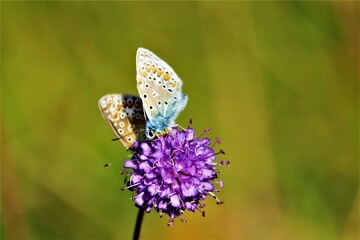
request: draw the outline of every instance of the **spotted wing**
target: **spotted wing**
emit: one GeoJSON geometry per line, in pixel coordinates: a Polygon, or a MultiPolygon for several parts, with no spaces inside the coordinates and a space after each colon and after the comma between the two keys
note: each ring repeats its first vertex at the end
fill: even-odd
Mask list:
{"type": "Polygon", "coordinates": [[[144,115],[141,98],[136,96],[119,94],[110,94],[102,97],[99,101],[99,107],[102,115],[105,120],[109,125],[112,130],[119,139],[120,142],[128,149],[131,147],[135,140],[141,139],[144,133],[145,127],[145,122],[144,115]]]}
{"type": "Polygon", "coordinates": [[[153,123],[161,131],[170,126],[173,125],[176,118],[186,105],[187,101],[187,96],[182,93],[182,82],[173,69],[164,61],[148,50],[143,48],[138,48],[136,59],[137,79],[137,88],[143,103],[143,106],[149,121],[153,123]]]}

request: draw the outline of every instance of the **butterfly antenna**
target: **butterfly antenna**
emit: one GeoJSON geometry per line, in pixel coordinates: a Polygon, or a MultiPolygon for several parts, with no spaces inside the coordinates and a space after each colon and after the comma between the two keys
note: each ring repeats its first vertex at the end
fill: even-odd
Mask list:
{"type": "Polygon", "coordinates": [[[129,133],[123,136],[112,139],[111,141],[116,141],[128,136],[132,134],[134,134],[134,132],[130,132],[132,133],[129,133]]]}
{"type": "Polygon", "coordinates": [[[115,163],[119,162],[120,159],[118,159],[110,163],[104,164],[103,168],[104,167],[107,167],[113,165],[115,163]]]}
{"type": "MultiPolygon", "coordinates": [[[[124,160],[125,158],[125,157],[123,157],[121,158],[116,160],[110,163],[104,164],[103,167],[107,167],[119,162],[120,160],[124,160]]],[[[126,159],[127,158],[131,157],[130,156],[126,156],[126,159]]]]}
{"type": "Polygon", "coordinates": [[[189,129],[192,124],[192,118],[190,118],[188,126],[189,129]]]}

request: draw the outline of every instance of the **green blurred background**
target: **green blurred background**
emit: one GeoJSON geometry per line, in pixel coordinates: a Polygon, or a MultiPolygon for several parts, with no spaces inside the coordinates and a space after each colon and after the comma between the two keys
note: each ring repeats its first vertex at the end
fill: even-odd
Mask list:
{"type": "Polygon", "coordinates": [[[102,169],[103,164],[118,159],[124,159],[128,154],[120,143],[110,141],[114,136],[100,115],[97,104],[99,97],[109,93],[124,93],[137,94],[135,82],[135,54],[138,47],[148,48],[169,63],[184,81],[183,91],[189,95],[188,105],[176,121],[185,127],[190,117],[194,120],[193,127],[199,132],[208,127],[213,128],[208,136],[221,138],[226,160],[231,160],[231,167],[222,169],[221,174],[225,187],[218,196],[226,203],[218,207],[213,199],[206,199],[207,216],[203,219],[200,214],[187,213],[185,225],[178,219],[172,228],[166,227],[167,217],[161,218],[154,212],[145,216],[142,232],[143,239],[359,239],[359,1],[282,2],[20,2],[1,2],[1,181],[2,187],[1,238],[64,239],[131,239],[137,211],[130,199],[132,193],[119,191],[123,184],[123,176],[119,175],[121,164],[102,169]]]}

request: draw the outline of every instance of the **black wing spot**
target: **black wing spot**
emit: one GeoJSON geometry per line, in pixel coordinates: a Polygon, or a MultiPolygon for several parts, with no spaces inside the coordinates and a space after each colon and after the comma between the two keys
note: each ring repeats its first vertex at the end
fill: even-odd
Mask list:
{"type": "Polygon", "coordinates": [[[149,108],[151,111],[153,108],[153,106],[150,105],[149,108]]]}
{"type": "Polygon", "coordinates": [[[145,100],[147,98],[147,94],[145,94],[143,96],[145,100]]]}

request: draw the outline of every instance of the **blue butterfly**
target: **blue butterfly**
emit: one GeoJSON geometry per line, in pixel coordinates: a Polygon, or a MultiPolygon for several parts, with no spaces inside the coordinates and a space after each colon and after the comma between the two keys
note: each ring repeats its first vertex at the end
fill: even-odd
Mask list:
{"type": "Polygon", "coordinates": [[[137,83],[137,88],[143,103],[146,121],[146,138],[153,138],[155,134],[160,134],[172,127],[175,126],[175,120],[181,111],[185,108],[188,99],[187,95],[182,93],[182,82],[173,69],[164,61],[148,50],[143,48],[138,48],[136,57],[137,83]]]}
{"type": "Polygon", "coordinates": [[[135,140],[140,140],[144,138],[151,139],[158,135],[164,134],[172,127],[176,126],[175,120],[181,111],[185,108],[188,99],[187,95],[182,93],[182,82],[173,69],[164,61],[148,50],[143,48],[138,48],[136,56],[137,88],[141,98],[136,96],[120,94],[110,94],[103,97],[99,100],[99,106],[103,117],[117,136],[120,141],[125,147],[130,148],[135,140]]]}

